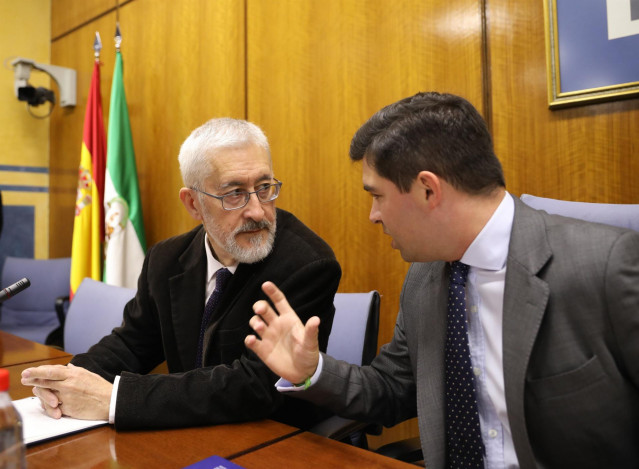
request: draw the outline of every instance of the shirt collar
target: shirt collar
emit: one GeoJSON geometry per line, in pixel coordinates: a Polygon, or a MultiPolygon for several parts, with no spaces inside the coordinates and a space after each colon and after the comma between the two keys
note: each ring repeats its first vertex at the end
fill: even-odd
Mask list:
{"type": "Polygon", "coordinates": [[[504,268],[506,264],[514,216],[514,202],[512,196],[506,191],[504,198],[492,216],[465,252],[461,259],[462,262],[470,266],[488,270],[500,270],[504,268]]]}
{"type": "Polygon", "coordinates": [[[205,232],[205,248],[207,259],[207,282],[210,282],[212,278],[217,272],[220,268],[227,268],[233,275],[237,268],[239,263],[237,262],[229,266],[225,266],[217,260],[214,256],[210,246],[208,234],[205,232]]]}

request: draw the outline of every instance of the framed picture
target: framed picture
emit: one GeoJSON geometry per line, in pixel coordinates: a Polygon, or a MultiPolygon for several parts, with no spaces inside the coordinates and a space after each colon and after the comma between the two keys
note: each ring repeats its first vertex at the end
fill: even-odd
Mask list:
{"type": "Polygon", "coordinates": [[[639,96],[639,0],[543,0],[546,37],[546,52],[549,108],[555,108],[639,96]]]}

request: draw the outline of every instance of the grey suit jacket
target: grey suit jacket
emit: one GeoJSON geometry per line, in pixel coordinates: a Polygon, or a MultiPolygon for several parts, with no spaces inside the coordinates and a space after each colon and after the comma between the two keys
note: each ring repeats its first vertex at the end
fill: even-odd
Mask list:
{"type": "MultiPolygon", "coordinates": [[[[515,198],[515,214],[509,249],[504,297],[503,342],[505,390],[508,414],[516,453],[522,468],[545,467],[618,468],[639,466],[639,233],[547,214],[530,208],[515,198]]],[[[392,425],[408,418],[418,416],[421,441],[427,468],[445,468],[444,399],[444,365],[448,264],[443,262],[412,265],[405,280],[393,340],[383,348],[370,367],[357,368],[325,356],[323,372],[317,384],[296,395],[325,406],[345,416],[392,425]]]]}

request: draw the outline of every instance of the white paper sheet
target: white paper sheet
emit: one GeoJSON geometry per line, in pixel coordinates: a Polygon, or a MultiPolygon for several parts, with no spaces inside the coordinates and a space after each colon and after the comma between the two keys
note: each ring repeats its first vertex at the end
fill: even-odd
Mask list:
{"type": "Polygon", "coordinates": [[[83,420],[66,417],[59,419],[55,419],[48,416],[42,408],[39,399],[35,397],[28,397],[28,398],[12,401],[13,405],[20,414],[23,421],[23,435],[25,444],[28,444],[98,426],[108,424],[107,420],[83,420]]]}

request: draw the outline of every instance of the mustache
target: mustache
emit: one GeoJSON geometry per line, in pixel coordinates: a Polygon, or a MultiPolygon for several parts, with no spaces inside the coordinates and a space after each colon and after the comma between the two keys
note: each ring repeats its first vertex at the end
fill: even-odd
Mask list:
{"type": "Polygon", "coordinates": [[[249,220],[234,230],[234,234],[237,234],[249,231],[253,231],[263,229],[271,230],[272,223],[266,220],[263,220],[259,222],[253,220],[249,220]]]}

